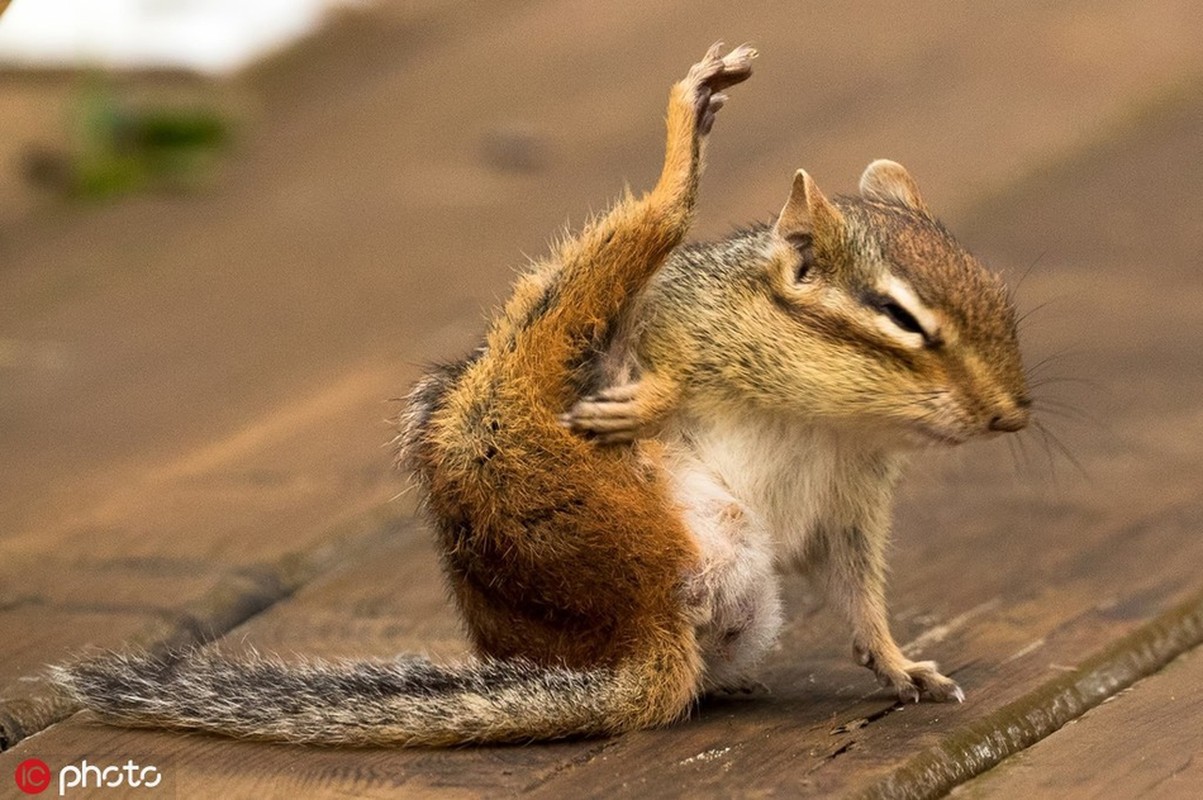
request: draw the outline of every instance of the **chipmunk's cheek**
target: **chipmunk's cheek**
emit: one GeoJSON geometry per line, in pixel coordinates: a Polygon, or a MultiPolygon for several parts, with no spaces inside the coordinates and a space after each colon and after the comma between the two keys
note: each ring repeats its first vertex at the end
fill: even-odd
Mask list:
{"type": "Polygon", "coordinates": [[[973,416],[967,409],[965,403],[950,390],[929,392],[921,402],[913,406],[914,410],[911,420],[912,427],[927,445],[935,444],[947,446],[954,446],[962,444],[976,436],[978,432],[973,416]]]}

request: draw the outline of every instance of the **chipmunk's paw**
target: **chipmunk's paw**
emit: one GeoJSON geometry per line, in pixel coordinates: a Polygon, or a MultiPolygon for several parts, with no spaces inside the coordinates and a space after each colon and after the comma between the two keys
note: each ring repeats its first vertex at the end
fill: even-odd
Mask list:
{"type": "Polygon", "coordinates": [[[710,132],[715,116],[728,98],[721,90],[746,80],[751,75],[751,62],[758,54],[756,50],[746,45],[739,46],[725,56],[720,56],[722,42],[713,45],[702,60],[693,66],[682,83],[684,90],[692,94],[692,100],[697,112],[699,133],[704,134],[710,132]]]}
{"type": "Polygon", "coordinates": [[[960,687],[953,681],[940,673],[936,664],[932,661],[918,662],[906,661],[900,668],[891,670],[876,670],[878,681],[884,687],[894,689],[900,701],[917,703],[922,698],[938,702],[954,701],[963,702],[964,694],[960,687]]]}
{"type": "Polygon", "coordinates": [[[901,659],[893,664],[884,664],[867,651],[857,647],[854,653],[859,663],[874,671],[880,685],[893,689],[901,702],[919,702],[921,698],[939,702],[955,701],[959,703],[964,701],[965,694],[956,682],[940,673],[937,664],[932,661],[917,662],[901,659]]]}
{"type": "Polygon", "coordinates": [[[606,388],[593,395],[587,396],[573,406],[571,410],[559,418],[561,424],[576,433],[588,435],[601,444],[619,444],[634,441],[647,424],[644,413],[644,407],[639,398],[640,383],[629,383],[606,388]]]}

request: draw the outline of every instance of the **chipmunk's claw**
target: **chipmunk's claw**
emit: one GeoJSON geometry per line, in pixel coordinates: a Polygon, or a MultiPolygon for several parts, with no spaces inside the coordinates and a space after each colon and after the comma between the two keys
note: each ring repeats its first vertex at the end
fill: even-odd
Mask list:
{"type": "Polygon", "coordinates": [[[586,435],[600,444],[607,445],[628,443],[635,440],[646,429],[648,422],[645,405],[640,396],[641,384],[634,382],[607,387],[578,401],[568,412],[559,416],[559,423],[576,433],[586,435]]]}
{"type": "Polygon", "coordinates": [[[691,92],[698,115],[698,129],[703,135],[709,132],[713,124],[715,116],[728,98],[721,90],[746,80],[751,74],[751,61],[759,55],[755,49],[747,45],[741,45],[724,56],[719,56],[723,45],[717,41],[707,52],[703,59],[692,67],[683,83],[687,91],[691,92]]]}
{"type": "Polygon", "coordinates": [[[901,701],[918,703],[922,697],[937,702],[964,701],[964,693],[957,683],[940,673],[936,664],[930,661],[923,662],[906,662],[900,670],[879,673],[878,676],[883,685],[894,689],[901,701]]]}
{"type": "Polygon", "coordinates": [[[961,704],[966,697],[957,683],[940,673],[937,664],[932,661],[915,662],[904,659],[889,666],[884,665],[885,659],[880,659],[867,647],[855,643],[853,650],[856,662],[874,672],[880,685],[894,690],[902,702],[919,702],[922,697],[938,702],[953,700],[961,704]]]}

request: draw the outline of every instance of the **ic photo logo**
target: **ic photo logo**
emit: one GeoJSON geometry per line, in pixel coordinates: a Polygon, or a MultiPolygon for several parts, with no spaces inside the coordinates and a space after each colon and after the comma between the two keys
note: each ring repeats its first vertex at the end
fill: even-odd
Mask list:
{"type": "Polygon", "coordinates": [[[15,774],[15,780],[18,787],[26,794],[36,794],[45,790],[49,785],[53,777],[51,769],[45,762],[35,758],[30,758],[20,763],[17,767],[15,774]]]}
{"type": "Polygon", "coordinates": [[[55,772],[43,759],[29,758],[19,763],[13,776],[17,787],[26,794],[36,796],[57,783],[57,796],[64,797],[76,790],[99,790],[125,788],[153,790],[162,783],[163,775],[157,766],[139,764],[130,758],[123,764],[92,764],[85,758],[76,763],[66,764],[57,770],[57,782],[55,772]]]}

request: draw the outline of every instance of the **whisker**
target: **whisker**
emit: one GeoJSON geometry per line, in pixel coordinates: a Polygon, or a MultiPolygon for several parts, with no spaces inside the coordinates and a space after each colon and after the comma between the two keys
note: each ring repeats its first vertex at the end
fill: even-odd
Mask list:
{"type": "Polygon", "coordinates": [[[1075,408],[1059,408],[1043,405],[1037,409],[1042,415],[1077,423],[1086,424],[1096,424],[1097,420],[1090,415],[1075,408]]]}
{"type": "Polygon", "coordinates": [[[1007,437],[1007,442],[1008,450],[1011,456],[1014,473],[1021,475],[1025,473],[1024,466],[1021,462],[1019,445],[1017,437],[1007,437]]]}
{"type": "Polygon", "coordinates": [[[1017,327],[1021,327],[1027,319],[1036,313],[1048,307],[1062,298],[1053,298],[1044,301],[1029,309],[1022,313],[1016,320],[1017,327]]]}
{"type": "Polygon", "coordinates": [[[1096,415],[1076,405],[1063,400],[1046,396],[1038,396],[1033,399],[1033,408],[1039,412],[1057,413],[1102,425],[1103,423],[1096,415]]]}
{"type": "Polygon", "coordinates": [[[1015,292],[1018,293],[1023,284],[1037,265],[1044,257],[1049,252],[1047,247],[1040,252],[1030,264],[1018,281],[1015,286],[1015,292]]]}
{"type": "Polygon", "coordinates": [[[1071,296],[1067,293],[1063,293],[1046,299],[1030,309],[1024,311],[1016,320],[1016,324],[1021,327],[1026,320],[1037,312],[1055,304],[1061,303],[1071,296]]]}
{"type": "Polygon", "coordinates": [[[1056,460],[1054,456],[1052,448],[1046,436],[1034,422],[1028,430],[1024,432],[1030,436],[1039,436],[1039,443],[1047,462],[1049,477],[1053,486],[1058,487],[1059,485],[1056,460]]]}
{"type": "Polygon", "coordinates": [[[1057,399],[1045,397],[1037,397],[1034,401],[1034,407],[1037,413],[1067,419],[1084,425],[1093,426],[1105,433],[1108,438],[1115,441],[1124,438],[1109,421],[1095,414],[1075,405],[1057,399]]]}
{"type": "Polygon", "coordinates": [[[1084,352],[1078,348],[1065,348],[1049,355],[1032,365],[1025,370],[1025,374],[1030,378],[1035,376],[1038,371],[1062,360],[1071,357],[1080,355],[1084,352]]]}
{"type": "Polygon", "coordinates": [[[1040,434],[1043,440],[1054,448],[1071,464],[1075,467],[1084,478],[1090,478],[1089,473],[1063,442],[1046,426],[1038,420],[1033,420],[1033,426],[1040,434]]]}
{"type": "Polygon", "coordinates": [[[1027,439],[1023,436],[1012,437],[1022,456],[1025,468],[1031,468],[1031,457],[1027,447],[1027,439]]]}
{"type": "Polygon", "coordinates": [[[1104,389],[1103,385],[1097,381],[1084,378],[1064,376],[1050,376],[1029,382],[1029,388],[1033,389],[1044,386],[1068,384],[1084,386],[1093,389],[1104,389]]]}

